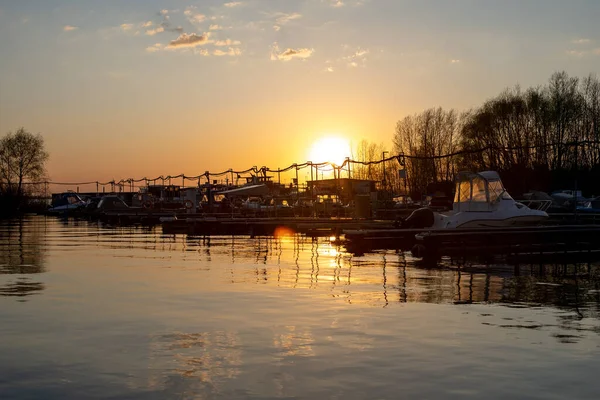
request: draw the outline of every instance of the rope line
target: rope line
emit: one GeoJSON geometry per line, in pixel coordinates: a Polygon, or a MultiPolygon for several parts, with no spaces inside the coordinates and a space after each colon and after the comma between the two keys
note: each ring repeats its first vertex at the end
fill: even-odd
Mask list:
{"type": "Polygon", "coordinates": [[[354,160],[347,157],[340,166],[330,161],[315,163],[308,161],[301,164],[294,163],[283,169],[280,168],[274,169],[264,166],[260,168],[254,166],[241,171],[230,169],[221,172],[215,173],[207,171],[203,174],[194,176],[187,176],[184,174],[161,176],[154,178],[149,178],[145,177],[137,179],[131,178],[104,182],[96,181],[74,182],[61,182],[47,181],[27,182],[22,184],[35,185],[46,184],[71,186],[80,185],[92,185],[105,186],[110,185],[121,186],[130,185],[141,182],[154,182],[160,180],[180,179],[194,181],[198,181],[203,178],[209,181],[211,177],[218,177],[229,174],[235,176],[239,179],[241,174],[253,173],[257,175],[261,174],[266,175],[267,172],[276,173],[280,173],[289,171],[293,169],[300,170],[308,167],[317,169],[315,171],[328,172],[342,169],[350,164],[367,166],[379,164],[396,160],[400,166],[404,166],[407,160],[436,160],[492,151],[506,152],[536,150],[541,149],[585,146],[596,145],[600,145],[600,141],[591,140],[577,141],[554,143],[548,143],[525,146],[503,147],[491,145],[475,149],[464,149],[447,154],[430,156],[422,156],[406,154],[402,153],[378,160],[372,161],[364,161],[354,160]],[[327,166],[327,169],[321,168],[327,166]]]}

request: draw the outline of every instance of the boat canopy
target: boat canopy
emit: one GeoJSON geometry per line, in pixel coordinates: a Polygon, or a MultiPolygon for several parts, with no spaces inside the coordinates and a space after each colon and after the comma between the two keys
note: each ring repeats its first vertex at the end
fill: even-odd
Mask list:
{"type": "Polygon", "coordinates": [[[493,171],[485,171],[480,173],[462,172],[458,174],[455,180],[455,196],[453,206],[454,212],[471,212],[494,211],[501,199],[512,199],[503,186],[502,182],[497,172],[493,171]]]}
{"type": "Polygon", "coordinates": [[[56,198],[52,201],[52,207],[69,206],[69,205],[84,204],[85,202],[77,193],[69,191],[70,192],[65,192],[61,194],[56,198]]]}

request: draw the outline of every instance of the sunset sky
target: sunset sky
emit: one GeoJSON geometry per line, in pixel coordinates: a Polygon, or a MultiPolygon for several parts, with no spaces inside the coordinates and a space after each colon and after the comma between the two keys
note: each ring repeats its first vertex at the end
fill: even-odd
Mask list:
{"type": "Polygon", "coordinates": [[[54,181],[103,180],[185,173],[191,174],[264,165],[275,168],[306,161],[312,143],[324,136],[341,136],[355,144],[362,139],[386,144],[390,150],[396,120],[430,107],[469,109],[517,83],[524,87],[544,84],[554,71],[563,70],[579,78],[600,71],[600,1],[524,0],[485,1],[481,0],[434,1],[372,0],[251,0],[228,2],[221,0],[0,0],[0,131],[2,135],[21,126],[44,136],[49,154],[48,173],[54,181]]]}

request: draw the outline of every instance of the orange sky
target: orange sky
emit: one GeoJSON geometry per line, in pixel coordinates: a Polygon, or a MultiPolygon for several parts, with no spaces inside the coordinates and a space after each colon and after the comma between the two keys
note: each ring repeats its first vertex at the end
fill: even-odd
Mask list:
{"type": "Polygon", "coordinates": [[[47,169],[53,181],[97,181],[181,174],[196,175],[209,171],[267,166],[277,168],[307,161],[312,143],[327,135],[340,136],[355,144],[364,139],[391,147],[396,120],[430,107],[469,109],[517,83],[524,87],[543,84],[554,71],[565,70],[571,75],[584,76],[600,69],[600,29],[595,17],[600,14],[600,3],[581,0],[571,3],[555,1],[506,2],[365,0],[276,2],[265,0],[230,2],[214,0],[197,1],[159,0],[120,2],[35,0],[0,3],[0,134],[22,127],[44,136],[50,156],[47,169]]]}

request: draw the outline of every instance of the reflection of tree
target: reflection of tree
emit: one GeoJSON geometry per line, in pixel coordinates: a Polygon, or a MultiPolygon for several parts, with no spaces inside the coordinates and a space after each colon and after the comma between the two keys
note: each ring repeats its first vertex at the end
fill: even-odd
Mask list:
{"type": "Polygon", "coordinates": [[[44,266],[46,254],[43,244],[46,233],[46,219],[39,216],[15,220],[3,221],[0,225],[0,275],[8,275],[0,280],[0,296],[17,296],[21,297],[41,292],[45,287],[42,283],[33,281],[28,277],[13,277],[17,275],[37,274],[45,272],[44,266]]]}
{"type": "Polygon", "coordinates": [[[27,279],[19,279],[14,282],[10,282],[0,287],[0,296],[7,296],[22,297],[30,295],[42,291],[45,287],[42,283],[38,282],[32,282],[27,279]]]}

